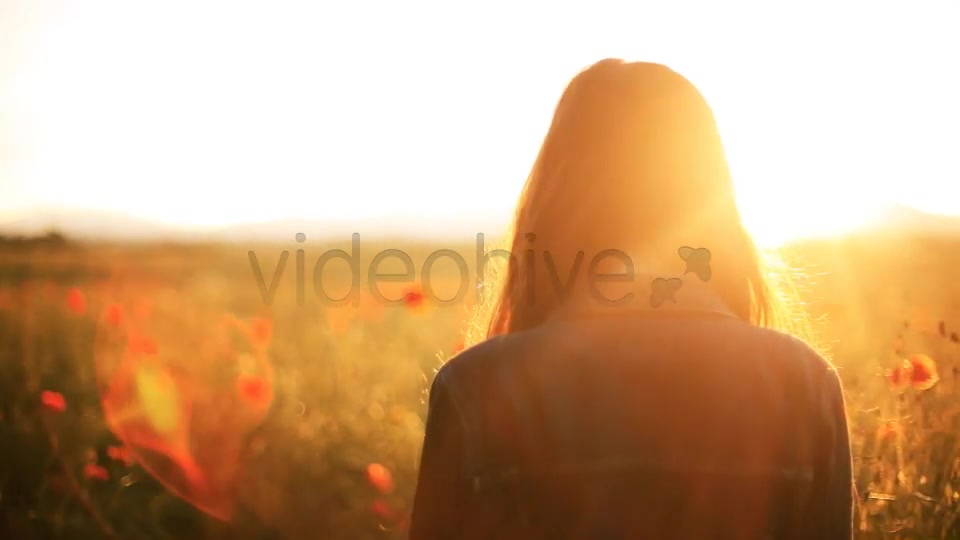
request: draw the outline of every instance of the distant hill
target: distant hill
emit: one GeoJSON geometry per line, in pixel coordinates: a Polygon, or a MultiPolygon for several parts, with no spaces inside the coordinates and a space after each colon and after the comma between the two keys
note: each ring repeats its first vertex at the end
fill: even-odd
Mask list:
{"type": "Polygon", "coordinates": [[[458,240],[475,238],[479,232],[488,237],[499,236],[505,231],[509,216],[477,215],[464,215],[455,217],[382,217],[347,220],[291,219],[233,226],[208,233],[206,238],[229,242],[293,242],[297,233],[304,233],[308,241],[334,239],[348,241],[353,233],[358,233],[361,238],[425,238],[441,240],[458,240]]]}
{"type": "Polygon", "coordinates": [[[881,214],[872,222],[856,231],[861,233],[886,234],[897,236],[945,236],[960,237],[960,216],[950,216],[928,213],[904,206],[898,205],[890,208],[881,214]]]}
{"type": "Polygon", "coordinates": [[[49,208],[37,208],[18,217],[0,222],[0,234],[31,236],[41,235],[52,230],[60,232],[71,238],[90,240],[144,241],[184,238],[189,238],[189,233],[167,225],[125,214],[92,210],[49,208]]]}
{"type": "MultiPolygon", "coordinates": [[[[288,219],[203,230],[189,229],[156,222],[120,213],[71,209],[39,208],[26,215],[0,222],[0,235],[39,236],[53,229],[75,239],[132,242],[150,241],[201,242],[294,242],[296,233],[305,233],[308,242],[319,240],[349,241],[351,234],[356,233],[367,239],[394,238],[420,238],[436,240],[465,240],[475,238],[479,232],[490,238],[502,235],[509,221],[509,213],[480,213],[462,214],[455,217],[380,217],[349,220],[288,219]]],[[[903,206],[894,206],[854,232],[853,236],[861,234],[903,237],[918,236],[947,236],[960,237],[960,216],[946,216],[927,213],[903,206]]]]}
{"type": "Polygon", "coordinates": [[[118,241],[127,242],[150,241],[257,242],[294,242],[296,233],[304,233],[309,241],[330,239],[348,241],[353,233],[359,233],[362,238],[401,238],[418,237],[442,240],[448,239],[459,240],[475,238],[479,232],[491,238],[504,233],[510,215],[470,214],[453,217],[425,217],[421,218],[389,217],[364,218],[352,220],[288,219],[203,230],[189,229],[160,223],[120,213],[69,209],[38,208],[26,215],[0,222],[0,235],[37,236],[52,230],[60,231],[69,237],[84,240],[118,241]]]}

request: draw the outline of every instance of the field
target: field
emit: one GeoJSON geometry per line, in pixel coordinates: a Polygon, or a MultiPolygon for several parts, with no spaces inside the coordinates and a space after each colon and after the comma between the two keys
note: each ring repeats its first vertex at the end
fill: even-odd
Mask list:
{"type": "MultiPolygon", "coordinates": [[[[312,276],[317,259],[329,249],[351,247],[290,244],[258,247],[252,263],[248,246],[129,245],[10,246],[0,251],[0,529],[2,538],[137,539],[402,538],[414,486],[429,383],[437,366],[463,346],[464,332],[476,300],[476,245],[436,246],[397,242],[362,246],[353,301],[341,305],[317,296],[312,276]],[[367,272],[374,254],[389,247],[409,253],[415,276],[379,283],[389,305],[371,295],[367,272]],[[462,280],[452,259],[438,259],[426,284],[421,282],[425,259],[442,247],[462,253],[469,274],[462,280]],[[270,284],[284,250],[290,252],[273,292],[270,284]],[[453,297],[462,284],[465,297],[446,306],[433,301],[453,297]],[[298,275],[297,248],[304,249],[303,272],[298,275]]],[[[860,538],[960,538],[960,389],[956,388],[960,354],[960,284],[957,279],[960,240],[861,238],[793,246],[786,253],[801,272],[796,276],[819,343],[839,366],[847,394],[859,495],[857,523],[860,538]]],[[[331,299],[352,291],[347,263],[333,259],[324,270],[320,284],[331,299]]],[[[406,273],[399,259],[382,264],[379,274],[406,273]]]]}

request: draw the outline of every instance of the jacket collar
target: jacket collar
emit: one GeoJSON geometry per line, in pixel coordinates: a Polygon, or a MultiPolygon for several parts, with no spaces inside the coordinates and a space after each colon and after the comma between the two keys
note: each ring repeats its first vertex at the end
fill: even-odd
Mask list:
{"type": "Polygon", "coordinates": [[[654,316],[661,315],[706,315],[738,317],[708,283],[703,281],[692,273],[677,276],[657,275],[651,272],[637,272],[635,274],[633,296],[619,303],[614,303],[607,299],[596,297],[588,298],[575,304],[569,303],[557,310],[554,316],[559,318],[628,315],[654,316]]]}

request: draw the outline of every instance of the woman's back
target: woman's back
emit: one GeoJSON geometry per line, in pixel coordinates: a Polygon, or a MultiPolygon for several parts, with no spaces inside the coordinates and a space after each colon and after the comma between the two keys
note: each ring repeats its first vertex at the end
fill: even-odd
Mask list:
{"type": "Polygon", "coordinates": [[[505,271],[494,275],[499,281],[494,298],[483,298],[477,307],[482,343],[458,356],[440,371],[433,386],[411,532],[413,539],[649,538],[653,539],[784,538],[850,539],[852,523],[852,476],[844,405],[837,373],[803,341],[772,329],[789,330],[803,318],[782,303],[784,290],[777,290],[740,217],[733,182],[712,110],[692,83],[663,65],[607,59],[593,64],[573,78],[562,95],[517,206],[505,271]],[[588,279],[578,278],[585,259],[590,261],[588,279]]]}
{"type": "Polygon", "coordinates": [[[752,326],[721,310],[681,309],[640,309],[627,313],[559,316],[535,329],[496,338],[461,354],[442,369],[432,389],[431,410],[412,538],[658,538],[850,538],[850,459],[839,384],[835,371],[803,342],[781,333],[752,326]],[[463,450],[436,461],[429,454],[434,443],[463,450]]]}

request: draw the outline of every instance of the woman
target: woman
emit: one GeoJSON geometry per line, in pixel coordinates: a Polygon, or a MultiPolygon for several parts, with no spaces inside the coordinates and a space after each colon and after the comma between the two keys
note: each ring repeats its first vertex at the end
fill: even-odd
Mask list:
{"type": "Polygon", "coordinates": [[[796,318],[787,315],[738,216],[733,186],[713,114],[695,86],[665,66],[606,59],[578,74],[564,91],[516,212],[511,256],[496,302],[480,302],[490,308],[483,342],[457,355],[440,370],[433,384],[410,536],[412,540],[457,539],[751,538],[849,539],[852,535],[853,486],[844,401],[836,370],[797,335],[796,318]]]}

